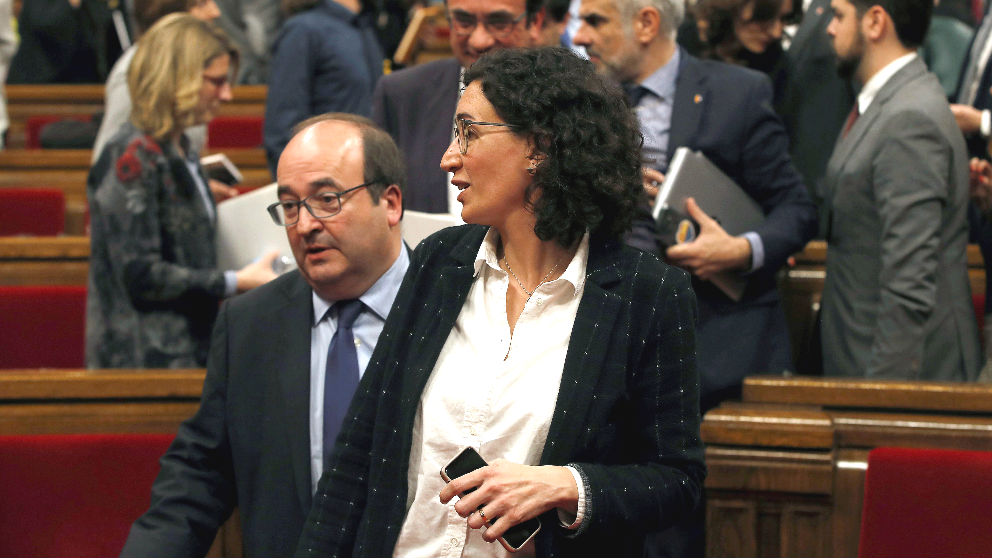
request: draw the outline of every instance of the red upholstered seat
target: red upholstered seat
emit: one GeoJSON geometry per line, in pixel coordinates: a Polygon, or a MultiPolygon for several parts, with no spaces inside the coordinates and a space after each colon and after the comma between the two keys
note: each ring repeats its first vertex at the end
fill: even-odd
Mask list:
{"type": "Polygon", "coordinates": [[[212,149],[235,148],[256,148],[262,146],[263,136],[263,116],[220,116],[212,119],[208,126],[208,134],[207,147],[212,149]]]}
{"type": "Polygon", "coordinates": [[[158,461],[174,438],[173,434],[95,434],[91,435],[48,435],[0,436],[0,556],[117,556],[125,542],[130,526],[149,506],[151,485],[159,470],[158,461]]]}
{"type": "Polygon", "coordinates": [[[877,448],[869,453],[861,528],[859,557],[963,556],[988,556],[992,551],[992,452],[897,448],[877,448]]]}
{"type": "Polygon", "coordinates": [[[57,122],[69,120],[83,122],[91,122],[94,118],[89,114],[75,114],[71,115],[49,114],[29,116],[25,122],[25,146],[29,149],[38,149],[42,148],[41,141],[41,133],[43,128],[48,125],[57,122]]]}
{"type": "Polygon", "coordinates": [[[55,236],[64,232],[65,218],[65,198],[62,190],[42,188],[0,188],[0,236],[24,235],[55,236]]]}
{"type": "Polygon", "coordinates": [[[80,368],[84,366],[84,351],[86,286],[0,286],[0,368],[80,368]]]}

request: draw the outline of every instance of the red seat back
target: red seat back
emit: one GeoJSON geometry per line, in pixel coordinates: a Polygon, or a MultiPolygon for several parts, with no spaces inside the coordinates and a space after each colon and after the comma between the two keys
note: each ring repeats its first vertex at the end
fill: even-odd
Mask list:
{"type": "Polygon", "coordinates": [[[83,122],[88,122],[92,121],[92,115],[86,114],[67,115],[50,114],[36,115],[28,117],[25,122],[25,146],[29,149],[41,149],[41,132],[44,127],[55,122],[69,120],[73,120],[83,122]]]}
{"type": "Polygon", "coordinates": [[[869,453],[862,518],[859,557],[902,556],[983,556],[992,552],[992,452],[897,448],[877,448],[869,453]]]}
{"type": "Polygon", "coordinates": [[[96,434],[92,435],[50,435],[0,436],[0,556],[116,556],[124,545],[131,524],[149,507],[151,485],[159,470],[158,461],[174,438],[173,434],[96,434]]]}
{"type": "Polygon", "coordinates": [[[0,368],[82,368],[84,364],[86,286],[0,286],[0,368]]]}
{"type": "Polygon", "coordinates": [[[208,134],[207,147],[212,149],[235,148],[256,148],[262,146],[263,136],[263,116],[220,116],[212,119],[208,126],[208,134]]]}
{"type": "Polygon", "coordinates": [[[65,217],[65,198],[62,190],[42,188],[0,188],[0,236],[25,235],[54,236],[64,233],[65,217]]]}

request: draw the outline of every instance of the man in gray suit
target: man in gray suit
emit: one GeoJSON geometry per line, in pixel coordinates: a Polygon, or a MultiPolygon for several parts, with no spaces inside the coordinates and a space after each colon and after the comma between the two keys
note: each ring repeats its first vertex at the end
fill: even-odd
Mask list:
{"type": "Polygon", "coordinates": [[[825,177],[828,239],[827,276],[822,305],[822,338],[825,374],[833,375],[960,381],[976,378],[980,354],[966,267],[968,180],[968,154],[939,82],[914,52],[927,32],[933,0],[831,0],[834,18],[827,30],[832,39],[840,70],[863,85],[851,114],[836,143],[825,177]]]}

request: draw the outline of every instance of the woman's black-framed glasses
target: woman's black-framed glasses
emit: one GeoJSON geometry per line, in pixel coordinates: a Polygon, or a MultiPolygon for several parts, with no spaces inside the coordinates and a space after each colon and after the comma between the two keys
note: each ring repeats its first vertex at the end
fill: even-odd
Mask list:
{"type": "Polygon", "coordinates": [[[381,182],[377,180],[368,182],[340,192],[326,191],[316,193],[302,200],[294,201],[287,200],[274,203],[268,206],[267,209],[272,219],[277,225],[286,226],[293,226],[299,221],[300,207],[305,207],[314,218],[321,219],[332,217],[342,210],[342,197],[357,190],[381,182]]]}
{"type": "Polygon", "coordinates": [[[469,127],[474,126],[492,126],[514,128],[511,124],[488,122],[474,121],[463,118],[456,118],[454,132],[455,136],[458,141],[459,149],[461,154],[466,154],[468,149],[468,137],[469,127]]]}

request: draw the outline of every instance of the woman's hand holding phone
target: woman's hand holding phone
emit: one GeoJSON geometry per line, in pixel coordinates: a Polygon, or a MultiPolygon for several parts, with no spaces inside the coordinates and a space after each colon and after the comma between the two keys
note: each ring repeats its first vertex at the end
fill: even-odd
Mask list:
{"type": "Polygon", "coordinates": [[[485,540],[491,542],[501,538],[509,527],[522,523],[554,508],[559,508],[574,516],[577,509],[578,491],[572,474],[565,467],[543,466],[527,466],[497,459],[491,464],[451,480],[440,493],[440,501],[445,504],[455,496],[463,494],[454,507],[461,517],[468,517],[468,526],[478,529],[488,524],[488,528],[482,535],[485,540]]]}

